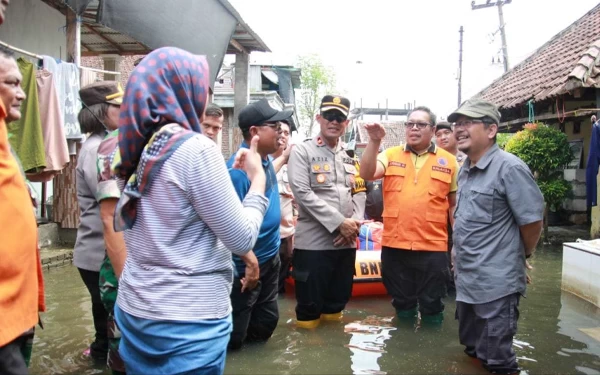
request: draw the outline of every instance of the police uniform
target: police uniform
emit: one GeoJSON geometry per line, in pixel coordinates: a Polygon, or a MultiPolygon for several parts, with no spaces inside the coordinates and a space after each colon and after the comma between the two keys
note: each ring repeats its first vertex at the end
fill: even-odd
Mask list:
{"type": "Polygon", "coordinates": [[[367,189],[365,180],[360,176],[360,164],[359,160],[355,155],[353,159],[356,170],[355,175],[355,180],[352,189],[353,211],[353,218],[357,220],[361,220],[365,219],[365,212],[367,196],[367,189]]]}
{"type": "MultiPolygon", "coordinates": [[[[353,218],[353,209],[352,190],[355,185],[357,171],[353,161],[339,141],[334,150],[328,146],[320,135],[294,146],[288,164],[288,174],[291,188],[299,208],[299,214],[296,227],[292,274],[296,284],[296,313],[299,327],[311,328],[302,322],[313,322],[315,327],[320,318],[327,319],[339,317],[351,295],[356,253],[355,243],[334,246],[334,240],[339,234],[338,228],[346,218],[353,218]]],[[[333,97],[327,96],[323,99],[324,103],[334,103],[333,97]]]]}

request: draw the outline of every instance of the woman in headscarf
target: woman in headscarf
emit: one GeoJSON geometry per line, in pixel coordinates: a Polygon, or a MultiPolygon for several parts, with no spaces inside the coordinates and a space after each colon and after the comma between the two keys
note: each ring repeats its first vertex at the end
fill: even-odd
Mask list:
{"type": "Polygon", "coordinates": [[[127,248],[127,259],[120,279],[115,315],[123,336],[119,350],[125,362],[127,372],[135,374],[223,374],[226,350],[232,326],[230,296],[233,274],[232,253],[241,256],[247,265],[243,288],[253,289],[258,279],[258,262],[251,250],[256,240],[268,202],[264,195],[265,179],[260,157],[256,152],[257,138],[253,140],[251,149],[238,154],[236,166],[244,169],[252,181],[249,193],[242,203],[237,197],[219,150],[215,143],[200,133],[209,87],[209,74],[206,59],[176,48],[167,47],[152,51],[133,71],[129,79],[120,118],[119,137],[120,160],[115,167],[115,173],[128,180],[115,212],[115,228],[123,229],[127,248]]]}
{"type": "Polygon", "coordinates": [[[78,269],[82,279],[90,294],[92,302],[92,313],[95,330],[95,339],[86,351],[96,360],[106,360],[108,348],[107,327],[107,313],[101,300],[99,284],[99,273],[105,254],[105,245],[99,207],[96,197],[98,178],[98,172],[96,160],[98,147],[108,131],[116,129],[118,125],[121,101],[123,94],[117,83],[113,81],[102,81],[93,83],[81,89],[79,93],[83,106],[78,116],[78,120],[82,133],[90,134],[79,152],[76,169],[76,177],[77,197],[80,210],[80,224],[77,231],[77,237],[74,249],[74,264],[78,269]]]}

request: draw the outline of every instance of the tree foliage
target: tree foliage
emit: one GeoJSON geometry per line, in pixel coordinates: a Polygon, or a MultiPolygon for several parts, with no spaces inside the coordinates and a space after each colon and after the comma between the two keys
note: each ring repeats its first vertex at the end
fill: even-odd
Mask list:
{"type": "Polygon", "coordinates": [[[301,70],[301,82],[300,95],[298,103],[298,112],[301,124],[301,128],[307,137],[312,136],[313,129],[315,121],[315,117],[318,113],[321,99],[324,95],[333,93],[335,85],[335,75],[332,69],[324,65],[322,61],[318,55],[311,54],[299,57],[298,65],[301,70]]]}
{"type": "Polygon", "coordinates": [[[514,154],[523,160],[530,168],[543,195],[546,206],[544,217],[544,238],[548,238],[547,212],[549,208],[557,210],[565,199],[571,194],[571,186],[563,177],[563,170],[573,158],[567,136],[559,130],[541,123],[526,124],[524,130],[518,132],[506,142],[505,150],[514,154]]]}

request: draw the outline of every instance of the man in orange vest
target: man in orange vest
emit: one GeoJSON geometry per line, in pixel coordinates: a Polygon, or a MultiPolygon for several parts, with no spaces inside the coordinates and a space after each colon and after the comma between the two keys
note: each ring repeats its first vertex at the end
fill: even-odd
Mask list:
{"type": "Polygon", "coordinates": [[[366,180],[375,180],[384,177],[383,191],[383,231],[381,260],[383,282],[388,292],[393,298],[392,303],[399,318],[414,318],[418,308],[422,322],[442,323],[444,306],[442,299],[446,293],[446,285],[449,275],[447,255],[447,220],[449,213],[451,218],[456,205],[457,177],[457,164],[456,157],[432,143],[437,118],[428,107],[417,107],[409,113],[405,126],[407,144],[390,148],[377,155],[378,149],[385,134],[385,128],[378,123],[365,125],[370,138],[361,160],[361,176],[366,180]]]}
{"type": "MultiPolygon", "coordinates": [[[[33,328],[39,320],[38,311],[45,311],[41,267],[37,245],[37,227],[29,192],[16,160],[13,156],[9,146],[6,123],[17,120],[21,117],[20,106],[26,95],[20,86],[22,77],[11,51],[1,46],[0,51],[0,227],[2,231],[0,253],[0,374],[16,375],[28,374],[27,366],[33,340],[33,328]]],[[[7,3],[3,0],[0,6],[0,24],[4,19],[4,11],[7,3]]]]}

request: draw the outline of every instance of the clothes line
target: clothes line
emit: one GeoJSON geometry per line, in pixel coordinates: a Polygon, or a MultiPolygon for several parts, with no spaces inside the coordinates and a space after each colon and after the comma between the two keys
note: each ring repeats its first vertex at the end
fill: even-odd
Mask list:
{"type": "MultiPolygon", "coordinates": [[[[40,55],[38,55],[13,46],[6,43],[2,41],[0,41],[0,45],[1,45],[9,49],[19,53],[25,55],[41,60],[44,58],[40,55]]],[[[121,73],[120,72],[110,71],[98,69],[87,67],[82,66],[78,66],[78,68],[95,72],[100,73],[115,75],[121,75],[121,73]]]]}

